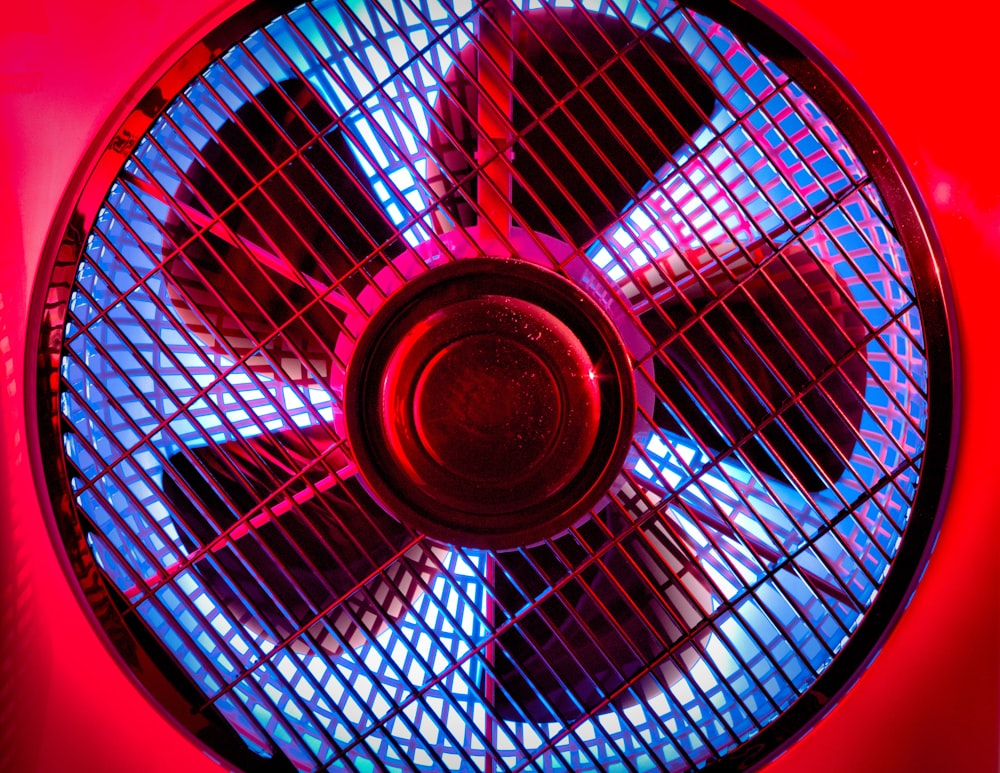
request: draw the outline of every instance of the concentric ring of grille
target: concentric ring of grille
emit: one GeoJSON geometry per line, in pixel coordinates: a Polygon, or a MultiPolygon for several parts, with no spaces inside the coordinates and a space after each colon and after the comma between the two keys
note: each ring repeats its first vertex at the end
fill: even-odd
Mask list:
{"type": "MultiPolygon", "coordinates": [[[[887,171],[870,169],[801,83],[722,24],[672,3],[596,2],[579,9],[495,0],[476,5],[401,0],[393,4],[320,2],[299,6],[248,35],[195,78],[130,149],[78,252],[52,277],[43,333],[57,386],[39,408],[43,426],[55,419],[50,478],[60,531],[96,610],[123,654],[139,644],[206,720],[183,720],[240,765],[268,769],[690,769],[772,747],[811,717],[810,690],[840,686],[887,624],[869,622],[873,605],[898,602],[927,546],[943,473],[925,471],[949,449],[929,447],[931,382],[951,373],[947,339],[924,332],[944,304],[924,245],[903,238],[909,205],[886,197],[887,171]],[[543,542],[496,552],[434,542],[395,520],[357,475],[340,408],[354,342],[388,295],[448,260],[512,255],[556,271],[587,292],[614,323],[632,358],[637,406],[631,449],[618,477],[586,518],[543,542]]],[[[951,415],[946,386],[934,415],[951,415]]]]}

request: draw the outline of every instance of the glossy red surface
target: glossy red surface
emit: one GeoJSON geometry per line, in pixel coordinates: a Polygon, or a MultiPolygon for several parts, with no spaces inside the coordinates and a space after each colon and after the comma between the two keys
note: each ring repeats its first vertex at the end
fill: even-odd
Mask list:
{"type": "MultiPolygon", "coordinates": [[[[996,404],[1000,372],[995,343],[996,291],[1000,278],[1000,155],[995,151],[1000,115],[994,85],[1000,73],[995,36],[1000,10],[992,0],[948,5],[906,2],[770,0],[767,4],[815,43],[856,87],[895,141],[932,212],[950,269],[960,331],[963,411],[955,480],[937,547],[912,602],[871,667],[818,725],[765,770],[771,773],[955,771],[972,773],[997,770],[1000,744],[1000,563],[995,559],[1000,528],[1000,456],[995,452],[1000,423],[996,404]]],[[[105,118],[162,51],[211,9],[194,0],[80,3],[42,0],[7,10],[0,31],[0,397],[0,591],[2,598],[0,682],[0,768],[35,773],[62,771],[121,773],[133,771],[201,773],[220,769],[151,707],[109,656],[79,607],[46,533],[29,467],[24,410],[25,327],[29,295],[48,228],[76,164],[105,118]]]]}

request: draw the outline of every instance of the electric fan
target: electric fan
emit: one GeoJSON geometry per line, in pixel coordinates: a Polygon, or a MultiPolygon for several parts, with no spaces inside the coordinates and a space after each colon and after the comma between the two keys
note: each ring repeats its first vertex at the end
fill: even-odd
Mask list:
{"type": "Polygon", "coordinates": [[[676,770],[748,767],[805,727],[871,655],[907,595],[931,545],[950,465],[954,370],[942,269],[920,209],[878,128],[808,46],[761,11],[668,2],[339,2],[251,5],[187,52],[126,115],[70,192],[36,296],[39,356],[36,451],[57,534],[96,617],[128,668],[194,737],[243,770],[676,770]]]}

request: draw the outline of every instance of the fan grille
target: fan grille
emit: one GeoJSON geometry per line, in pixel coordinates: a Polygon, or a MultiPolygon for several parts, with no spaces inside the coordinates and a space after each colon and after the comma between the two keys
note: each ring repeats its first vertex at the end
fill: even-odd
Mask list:
{"type": "Polygon", "coordinates": [[[91,222],[64,235],[69,250],[44,290],[41,443],[59,532],[95,611],[133,671],[136,641],[221,735],[202,737],[242,766],[266,769],[681,770],[760,758],[818,711],[814,695],[839,689],[880,636],[892,614],[871,615],[876,604],[898,604],[927,550],[942,485],[948,433],[950,360],[947,336],[924,332],[944,315],[936,271],[895,171],[862,165],[858,147],[877,144],[857,113],[835,125],[821,105],[823,77],[804,60],[766,55],[791,50],[756,21],[730,10],[760,47],[703,14],[671,3],[597,2],[569,11],[540,3],[312,2],[287,10],[231,47],[174,97],[130,151],[91,222]],[[621,472],[587,518],[537,544],[497,552],[435,542],[387,514],[357,474],[340,411],[354,342],[386,297],[436,265],[480,256],[516,256],[554,270],[588,292],[616,324],[632,358],[638,407],[631,447],[621,472]],[[649,85],[649,71],[667,84],[691,119],[649,85]],[[546,108],[525,93],[528,84],[545,92],[546,108]],[[492,109],[496,137],[478,133],[492,109]]]}

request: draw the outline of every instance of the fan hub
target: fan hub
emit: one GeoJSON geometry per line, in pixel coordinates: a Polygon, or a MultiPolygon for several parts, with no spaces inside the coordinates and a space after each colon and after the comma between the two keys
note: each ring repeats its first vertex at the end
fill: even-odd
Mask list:
{"type": "Polygon", "coordinates": [[[348,435],[361,473],[373,492],[398,519],[439,540],[473,546],[503,547],[536,542],[561,530],[586,513],[606,491],[628,447],[634,415],[634,393],[628,357],[612,324],[593,300],[565,278],[523,261],[479,258],[462,260],[431,270],[403,287],[373,315],[357,344],[349,367],[345,405],[348,435]]]}
{"type": "Polygon", "coordinates": [[[410,382],[414,385],[411,403],[392,418],[399,444],[407,443],[406,427],[411,423],[417,432],[410,453],[426,455],[433,464],[451,472],[467,485],[493,484],[496,480],[517,484],[547,468],[554,484],[581,465],[596,434],[601,399],[593,380],[586,378],[593,366],[584,347],[568,328],[538,306],[514,299],[490,296],[458,304],[436,315],[432,330],[411,332],[403,361],[422,372],[385,382],[386,396],[407,393],[410,382]]]}

